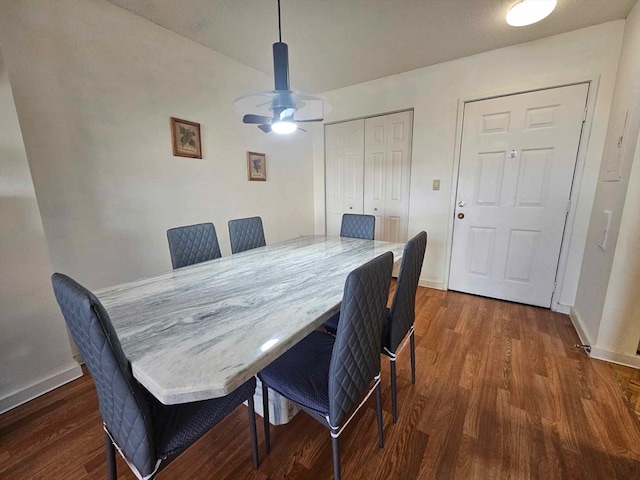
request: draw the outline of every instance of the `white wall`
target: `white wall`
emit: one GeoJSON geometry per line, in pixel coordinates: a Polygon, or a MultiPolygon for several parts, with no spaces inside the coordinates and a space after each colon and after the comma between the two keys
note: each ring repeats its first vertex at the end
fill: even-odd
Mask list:
{"type": "MultiPolygon", "coordinates": [[[[640,182],[640,135],[638,135],[632,167],[622,215],[608,287],[597,339],[596,348],[608,352],[613,352],[634,358],[640,342],[640,182]]],[[[640,368],[640,356],[634,364],[640,368]]],[[[627,359],[627,363],[633,363],[627,359]]]]}
{"type": "MultiPolygon", "coordinates": [[[[459,99],[495,93],[511,93],[534,88],[552,86],[599,76],[600,80],[590,136],[588,140],[586,161],[577,203],[565,279],[560,300],[565,305],[573,305],[605,135],[624,26],[622,20],[575,31],[424,68],[325,93],[333,105],[333,111],[326,120],[330,122],[408,108],[415,108],[409,229],[410,236],[423,229],[430,234],[421,282],[443,288],[449,266],[448,253],[450,219],[452,215],[452,195],[457,112],[459,99]],[[432,179],[441,179],[441,191],[431,191],[432,179]]],[[[324,232],[324,149],[320,127],[314,131],[314,149],[315,227],[317,232],[324,232]]]]}
{"type": "Polygon", "coordinates": [[[626,20],[623,42],[611,111],[606,143],[613,151],[617,150],[618,131],[615,127],[617,118],[633,106],[628,120],[629,126],[622,162],[620,181],[604,181],[606,150],[604,156],[591,217],[573,316],[587,340],[596,350],[593,355],[609,358],[611,351],[615,354],[613,359],[640,366],[640,357],[635,356],[640,336],[640,231],[637,226],[640,215],[640,168],[637,164],[636,145],[640,129],[640,4],[636,3],[626,20]],[[601,233],[600,216],[605,209],[612,212],[611,222],[606,250],[601,249],[598,244],[601,233]],[[629,356],[626,360],[618,355],[629,356]]]}
{"type": "MultiPolygon", "coordinates": [[[[312,154],[310,136],[300,132],[286,138],[263,134],[254,126],[245,126],[232,110],[232,101],[240,95],[273,88],[272,78],[102,0],[59,0],[55,2],[0,2],[0,41],[5,55],[53,267],[93,289],[171,269],[165,232],[169,227],[213,220],[225,255],[230,254],[227,220],[256,214],[263,217],[267,243],[313,232],[312,154]],[[202,123],[203,160],[172,157],[169,122],[171,116],[202,123]],[[267,153],[267,182],[247,182],[246,150],[267,153]]],[[[270,52],[270,45],[256,44],[270,52]]]]}
{"type": "Polygon", "coordinates": [[[58,0],[25,2],[0,2],[0,41],[16,105],[5,108],[10,88],[3,68],[2,99],[3,168],[2,175],[2,320],[1,347],[2,377],[0,396],[17,391],[0,406],[9,408],[56,385],[31,385],[73,362],[61,316],[53,300],[49,278],[53,270],[68,274],[92,290],[171,269],[165,231],[170,227],[208,221],[215,223],[224,256],[230,254],[227,220],[256,214],[263,217],[267,243],[313,232],[313,193],[311,137],[300,132],[286,138],[263,134],[254,126],[245,126],[232,110],[232,101],[240,95],[273,88],[272,78],[102,0],[58,0]],[[201,123],[203,160],[172,157],[169,117],[173,116],[201,123]],[[267,153],[267,182],[247,182],[246,150],[267,153]],[[11,142],[11,168],[5,166],[5,141],[11,142]],[[18,119],[25,143],[19,138],[18,119]]]}
{"type": "Polygon", "coordinates": [[[49,278],[52,272],[41,220],[7,73],[0,52],[0,310],[0,413],[80,375],[82,371],[73,359],[63,320],[54,298],[49,278]]]}

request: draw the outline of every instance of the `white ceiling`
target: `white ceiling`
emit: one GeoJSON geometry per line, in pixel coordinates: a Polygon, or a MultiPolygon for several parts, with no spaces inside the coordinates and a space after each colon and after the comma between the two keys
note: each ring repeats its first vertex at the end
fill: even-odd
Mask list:
{"type": "MultiPolygon", "coordinates": [[[[559,0],[556,10],[546,19],[532,26],[516,28],[508,26],[504,20],[507,11],[517,0],[281,0],[283,41],[289,45],[291,83],[293,88],[313,92],[322,92],[442,62],[626,17],[636,0],[559,0]]],[[[273,73],[271,45],[277,40],[277,0],[108,0],[113,3],[269,75],[273,73]]]]}

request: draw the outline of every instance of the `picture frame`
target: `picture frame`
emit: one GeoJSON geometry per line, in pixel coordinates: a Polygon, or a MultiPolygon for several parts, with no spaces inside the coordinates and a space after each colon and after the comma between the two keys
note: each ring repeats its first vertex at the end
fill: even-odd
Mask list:
{"type": "Polygon", "coordinates": [[[202,159],[201,134],[201,129],[200,124],[182,119],[170,117],[172,143],[174,156],[202,159]]]}
{"type": "Polygon", "coordinates": [[[266,181],[266,154],[262,153],[247,151],[247,163],[248,181],[266,181]]]}

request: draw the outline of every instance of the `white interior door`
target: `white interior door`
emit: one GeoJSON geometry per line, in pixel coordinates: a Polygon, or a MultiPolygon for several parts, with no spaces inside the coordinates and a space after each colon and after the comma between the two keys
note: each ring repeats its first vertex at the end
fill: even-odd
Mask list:
{"type": "Polygon", "coordinates": [[[468,103],[465,105],[449,284],[450,289],[550,308],[568,206],[587,97],[588,84],[580,84],[468,103]]]}
{"type": "Polygon", "coordinates": [[[325,170],[326,220],[327,235],[339,236],[340,232],[341,221],[343,213],[350,213],[363,214],[364,127],[364,119],[347,122],[339,123],[325,126],[325,170]]]}
{"type": "Polygon", "coordinates": [[[375,239],[402,243],[407,240],[410,183],[412,129],[413,111],[406,111],[393,114],[368,118],[365,121],[364,193],[364,213],[376,216],[375,239]]]}

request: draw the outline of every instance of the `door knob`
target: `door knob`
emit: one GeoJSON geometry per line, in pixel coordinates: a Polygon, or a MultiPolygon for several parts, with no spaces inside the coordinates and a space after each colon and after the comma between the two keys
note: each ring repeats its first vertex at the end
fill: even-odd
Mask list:
{"type": "Polygon", "coordinates": [[[464,213],[458,213],[458,215],[457,215],[459,219],[463,219],[464,217],[464,213]]]}
{"type": "Polygon", "coordinates": [[[458,204],[459,207],[464,207],[466,205],[465,201],[460,201],[458,204]]]}

